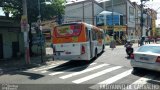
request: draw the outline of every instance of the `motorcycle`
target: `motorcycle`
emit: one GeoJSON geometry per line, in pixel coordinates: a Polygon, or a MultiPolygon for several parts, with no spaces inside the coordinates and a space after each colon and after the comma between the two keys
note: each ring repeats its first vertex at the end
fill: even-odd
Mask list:
{"type": "Polygon", "coordinates": [[[133,53],[134,50],[133,49],[131,44],[127,45],[126,46],[126,52],[128,56],[129,59],[133,53]]]}

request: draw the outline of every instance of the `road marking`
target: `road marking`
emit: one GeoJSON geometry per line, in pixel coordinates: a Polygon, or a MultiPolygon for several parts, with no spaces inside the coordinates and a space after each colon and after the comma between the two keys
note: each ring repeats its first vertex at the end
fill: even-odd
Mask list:
{"type": "MultiPolygon", "coordinates": [[[[80,67],[72,68],[59,72],[55,72],[50,74],[49,75],[53,76],[59,74],[65,73],[65,71],[70,71],[84,67],[86,66],[78,66],[80,67]]],[[[93,65],[97,64],[96,63],[92,63],[91,65],[90,63],[90,66],[93,65]]]]}
{"type": "Polygon", "coordinates": [[[122,73],[112,77],[97,84],[109,84],[114,83],[114,82],[127,76],[130,75],[133,69],[129,69],[131,70],[128,70],[122,73]]]}
{"type": "Polygon", "coordinates": [[[73,73],[63,76],[59,77],[62,79],[65,79],[78,75],[88,72],[101,68],[110,64],[102,64],[97,66],[96,66],[82,71],[73,73]]]}
{"type": "Polygon", "coordinates": [[[74,83],[78,84],[86,81],[94,78],[102,75],[110,72],[117,69],[122,68],[122,66],[118,66],[114,67],[101,71],[88,76],[81,78],[77,80],[71,81],[74,83]]]}
{"type": "Polygon", "coordinates": [[[131,70],[128,70],[124,72],[112,77],[101,82],[97,84],[90,87],[88,88],[94,89],[98,89],[103,86],[107,86],[107,85],[115,82],[131,74],[133,69],[129,69],[131,70]]]}
{"type": "Polygon", "coordinates": [[[129,90],[127,89],[133,90],[137,90],[144,86],[146,83],[147,85],[147,81],[152,80],[156,77],[154,76],[149,74],[147,75],[146,75],[143,77],[134,82],[125,88],[121,90],[129,90]]]}

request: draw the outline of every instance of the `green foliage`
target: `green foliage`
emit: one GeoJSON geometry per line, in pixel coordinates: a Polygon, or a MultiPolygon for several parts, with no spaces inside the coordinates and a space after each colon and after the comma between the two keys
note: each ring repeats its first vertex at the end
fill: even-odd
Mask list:
{"type": "MultiPolygon", "coordinates": [[[[55,16],[64,14],[64,9],[65,7],[63,6],[64,0],[51,0],[51,3],[49,4],[45,4],[45,2],[44,4],[45,0],[39,0],[40,2],[41,9],[40,7],[41,19],[44,20],[49,20],[53,18],[55,16]]],[[[3,4],[4,7],[3,8],[4,12],[9,13],[11,13],[13,18],[15,18],[20,21],[22,14],[22,0],[0,0],[0,3],[3,4]]],[[[27,7],[28,17],[29,23],[34,22],[36,22],[38,18],[39,13],[38,6],[38,0],[27,0],[27,7]]]]}

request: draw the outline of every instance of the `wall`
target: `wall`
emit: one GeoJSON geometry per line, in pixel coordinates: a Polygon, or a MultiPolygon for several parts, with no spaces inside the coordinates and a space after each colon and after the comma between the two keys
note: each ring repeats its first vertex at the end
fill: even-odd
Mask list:
{"type": "MultiPolygon", "coordinates": [[[[79,21],[83,21],[83,3],[79,3],[81,4],[69,5],[67,5],[65,9],[65,11],[64,22],[79,21]]],[[[85,2],[84,5],[84,21],[87,23],[92,24],[92,2],[85,2]]],[[[101,8],[101,7],[94,3],[94,16],[96,16],[98,14],[102,11],[104,10],[101,8]]],[[[94,17],[94,24],[96,24],[96,17],[94,17]]]]}
{"type": "Polygon", "coordinates": [[[11,32],[12,29],[6,28],[0,28],[0,33],[2,34],[3,40],[3,55],[4,59],[11,58],[12,58],[12,42],[16,42],[19,41],[19,49],[21,53],[25,52],[23,50],[23,43],[21,39],[22,39],[21,34],[22,33],[15,32],[11,32]]]}

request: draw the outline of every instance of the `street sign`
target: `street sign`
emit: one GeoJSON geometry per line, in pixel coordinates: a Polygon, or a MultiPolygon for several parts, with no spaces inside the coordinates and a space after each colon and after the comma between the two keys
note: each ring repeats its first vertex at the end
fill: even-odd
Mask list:
{"type": "Polygon", "coordinates": [[[25,15],[24,14],[21,18],[21,32],[28,32],[29,30],[29,25],[27,20],[27,16],[25,15]]]}

